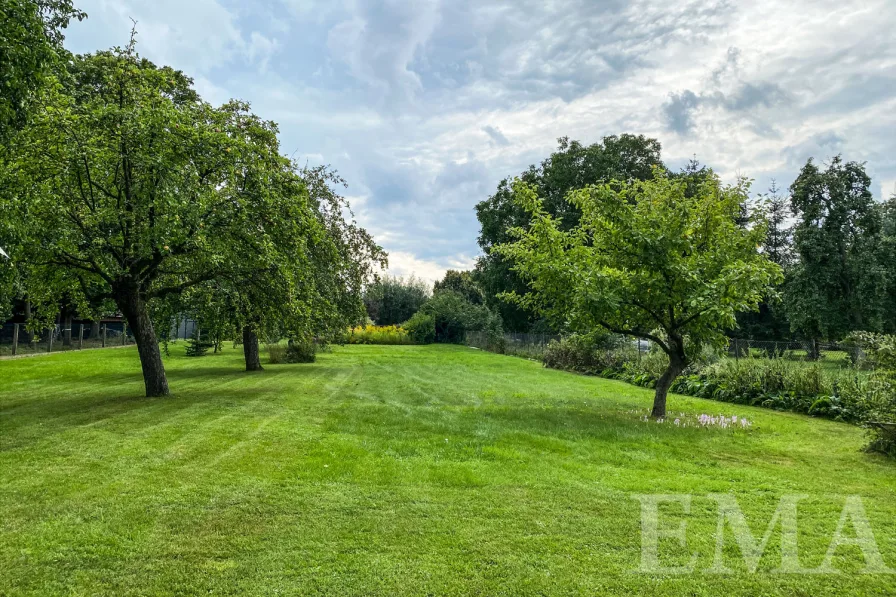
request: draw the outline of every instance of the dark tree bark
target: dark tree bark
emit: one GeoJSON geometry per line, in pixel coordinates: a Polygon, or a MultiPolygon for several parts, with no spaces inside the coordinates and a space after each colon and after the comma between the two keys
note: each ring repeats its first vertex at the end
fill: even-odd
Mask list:
{"type": "Polygon", "coordinates": [[[264,370],[260,363],[259,346],[259,342],[257,334],[253,327],[248,325],[243,327],[243,344],[246,367],[246,371],[259,371],[264,370]]]}
{"type": "Polygon", "coordinates": [[[94,340],[99,339],[101,333],[100,322],[97,320],[91,322],[91,326],[89,334],[89,339],[94,340]]]}
{"type": "MultiPolygon", "coordinates": [[[[32,318],[32,312],[30,300],[25,300],[25,315],[26,323],[30,323],[32,318]]],[[[28,343],[32,344],[35,342],[34,335],[29,332],[26,337],[28,338],[28,343]]]]}
{"type": "Polygon", "coordinates": [[[656,384],[654,402],[651,414],[652,418],[662,418],[666,416],[666,405],[668,392],[675,379],[683,372],[687,365],[687,358],[684,351],[684,344],[682,338],[668,338],[667,343],[668,349],[667,354],[669,358],[669,365],[656,384]]]}
{"type": "Polygon", "coordinates": [[[125,317],[134,337],[137,347],[142,369],[147,397],[158,397],[170,395],[169,388],[157,337],[151,321],[145,299],[137,289],[127,289],[116,293],[116,304],[125,317]]]}

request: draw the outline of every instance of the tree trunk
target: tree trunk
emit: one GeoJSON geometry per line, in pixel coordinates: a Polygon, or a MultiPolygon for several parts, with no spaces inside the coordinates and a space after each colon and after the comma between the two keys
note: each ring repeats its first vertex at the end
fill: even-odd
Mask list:
{"type": "Polygon", "coordinates": [[[260,363],[259,348],[259,342],[257,334],[252,326],[243,326],[243,344],[246,367],[246,371],[259,371],[264,370],[260,363]]]}
{"type": "Polygon", "coordinates": [[[679,339],[669,339],[667,343],[669,350],[668,354],[669,358],[669,365],[656,383],[654,403],[651,414],[652,418],[662,418],[666,416],[666,405],[668,392],[675,379],[683,372],[687,365],[687,360],[683,346],[683,341],[679,339]]]}
{"type": "Polygon", "coordinates": [[[134,290],[119,295],[116,299],[117,305],[125,317],[133,333],[137,346],[142,369],[147,397],[157,397],[166,396],[170,393],[157,337],[150,318],[146,303],[138,291],[134,290]]]}
{"type": "MultiPolygon", "coordinates": [[[[25,304],[25,314],[26,324],[30,324],[32,317],[32,312],[30,300],[26,299],[25,304]]],[[[29,332],[27,333],[28,343],[30,344],[34,344],[34,336],[29,332]]]]}
{"type": "Polygon", "coordinates": [[[91,327],[89,335],[89,339],[95,340],[99,338],[101,334],[100,324],[101,323],[97,320],[91,322],[91,327]]]}
{"type": "Polygon", "coordinates": [[[63,346],[72,346],[72,314],[70,309],[67,306],[64,310],[63,325],[63,346]]]}

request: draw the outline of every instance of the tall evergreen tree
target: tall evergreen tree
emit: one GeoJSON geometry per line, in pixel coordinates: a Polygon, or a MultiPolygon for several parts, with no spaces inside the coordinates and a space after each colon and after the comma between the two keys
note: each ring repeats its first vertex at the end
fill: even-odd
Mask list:
{"type": "MultiPolygon", "coordinates": [[[[762,215],[765,223],[766,235],[761,250],[768,259],[779,266],[786,274],[792,263],[792,231],[789,225],[790,213],[789,197],[781,192],[773,179],[767,193],[759,195],[754,209],[762,215]]],[[[738,327],[732,332],[737,336],[760,340],[776,340],[790,338],[791,332],[778,292],[772,290],[761,302],[756,312],[745,312],[738,314],[738,327]]]]}

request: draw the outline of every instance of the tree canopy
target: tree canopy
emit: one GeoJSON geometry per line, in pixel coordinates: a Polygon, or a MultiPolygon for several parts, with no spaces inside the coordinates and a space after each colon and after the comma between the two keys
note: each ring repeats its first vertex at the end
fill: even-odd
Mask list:
{"type": "MultiPolygon", "coordinates": [[[[133,43],[126,48],[77,57],[70,65],[72,85],[55,87],[46,105],[16,137],[16,151],[4,154],[5,188],[2,211],[17,240],[9,255],[24,268],[30,295],[46,304],[70,295],[81,311],[89,311],[91,304],[110,298],[126,317],[137,341],[148,396],[165,395],[168,389],[151,316],[153,306],[212,281],[255,294],[241,302],[241,318],[271,305],[256,302],[262,296],[288,300],[280,305],[294,317],[321,317],[309,312],[309,293],[328,295],[320,274],[354,238],[333,236],[337,224],[322,205],[310,199],[304,179],[279,152],[276,125],[252,115],[247,104],[233,100],[217,108],[201,100],[185,74],[167,67],[159,67],[137,55],[133,43]]],[[[364,266],[354,264],[326,269],[347,284],[353,277],[356,289],[364,266]]]]}
{"type": "Polygon", "coordinates": [[[71,0],[0,0],[0,64],[2,68],[0,79],[0,140],[7,140],[11,131],[23,126],[44,85],[64,68],[60,58],[68,56],[62,44],[64,38],[63,31],[72,19],[82,20],[87,14],[76,9],[71,0]]]}
{"type": "Polygon", "coordinates": [[[887,269],[879,255],[879,237],[881,229],[881,212],[876,208],[870,188],[870,179],[860,163],[844,162],[839,156],[834,158],[826,169],[822,169],[810,159],[790,188],[792,210],[797,219],[793,232],[793,241],[796,258],[785,287],[785,309],[792,328],[807,339],[839,338],[851,331],[864,330],[875,331],[881,329],[885,317],[884,308],[885,284],[887,269]]]}
{"type": "Polygon", "coordinates": [[[412,317],[428,299],[431,294],[430,284],[413,276],[406,278],[391,276],[385,276],[366,287],[364,294],[364,303],[369,317],[379,325],[395,325],[403,323],[412,317]]]}
{"type": "Polygon", "coordinates": [[[483,293],[474,279],[472,273],[469,271],[447,270],[442,280],[434,282],[434,293],[446,290],[451,290],[456,292],[463,296],[467,301],[473,304],[482,304],[484,301],[483,293]]]}
{"type": "Polygon", "coordinates": [[[619,182],[588,186],[568,194],[568,201],[582,214],[578,225],[565,231],[561,220],[548,211],[536,188],[520,179],[513,184],[513,202],[531,216],[531,225],[512,230],[518,240],[496,246],[494,250],[513,261],[515,269],[532,291],[525,294],[509,294],[509,298],[546,315],[574,331],[588,332],[597,328],[652,340],[669,356],[669,367],[658,383],[652,415],[664,417],[667,389],[688,363],[691,353],[704,344],[724,344],[724,330],[735,326],[737,312],[755,309],[769,287],[781,277],[780,268],[757,251],[766,234],[762,221],[745,227],[737,222],[747,195],[747,182],[726,188],[714,177],[707,177],[694,194],[687,192],[687,182],[657,169],[652,180],[619,182]]]}
{"type": "MultiPolygon", "coordinates": [[[[543,198],[544,209],[557,219],[560,229],[568,230],[577,224],[580,216],[579,210],[565,199],[568,192],[588,185],[611,180],[644,180],[652,177],[652,168],[662,166],[660,155],[661,145],[657,140],[640,135],[605,136],[602,141],[587,146],[566,137],[558,139],[558,149],[537,166],[531,165],[519,178],[535,188],[539,197],[543,198]]],[[[476,205],[476,213],[482,228],[478,240],[484,254],[477,263],[475,277],[484,293],[486,304],[500,313],[507,329],[514,331],[527,331],[536,317],[518,305],[513,305],[499,299],[498,295],[505,292],[525,293],[526,285],[515,272],[507,257],[493,252],[493,246],[512,240],[510,229],[529,224],[531,215],[514,202],[513,179],[503,179],[493,195],[476,205]]]]}

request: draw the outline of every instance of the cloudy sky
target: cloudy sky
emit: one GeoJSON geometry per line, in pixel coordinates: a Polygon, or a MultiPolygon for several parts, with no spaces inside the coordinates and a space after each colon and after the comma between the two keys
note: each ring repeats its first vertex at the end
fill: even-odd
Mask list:
{"type": "Polygon", "coordinates": [[[666,163],[678,167],[695,155],[729,181],[741,173],[757,180],[753,190],[762,191],[773,178],[786,188],[808,156],[823,160],[841,152],[846,159],[866,161],[878,198],[896,190],[896,1],[892,0],[836,1],[638,0],[400,0],[375,2],[288,0],[75,0],[90,18],[69,28],[66,45],[76,53],[126,44],[132,19],[137,21],[139,50],[145,57],[187,71],[205,98],[218,104],[234,96],[251,102],[256,113],[280,123],[283,151],[307,163],[329,163],[343,173],[358,218],[390,253],[390,271],[435,279],[448,268],[470,268],[478,252],[474,204],[489,195],[500,180],[549,155],[560,135],[591,143],[608,134],[641,133],[660,139],[666,163]]]}

